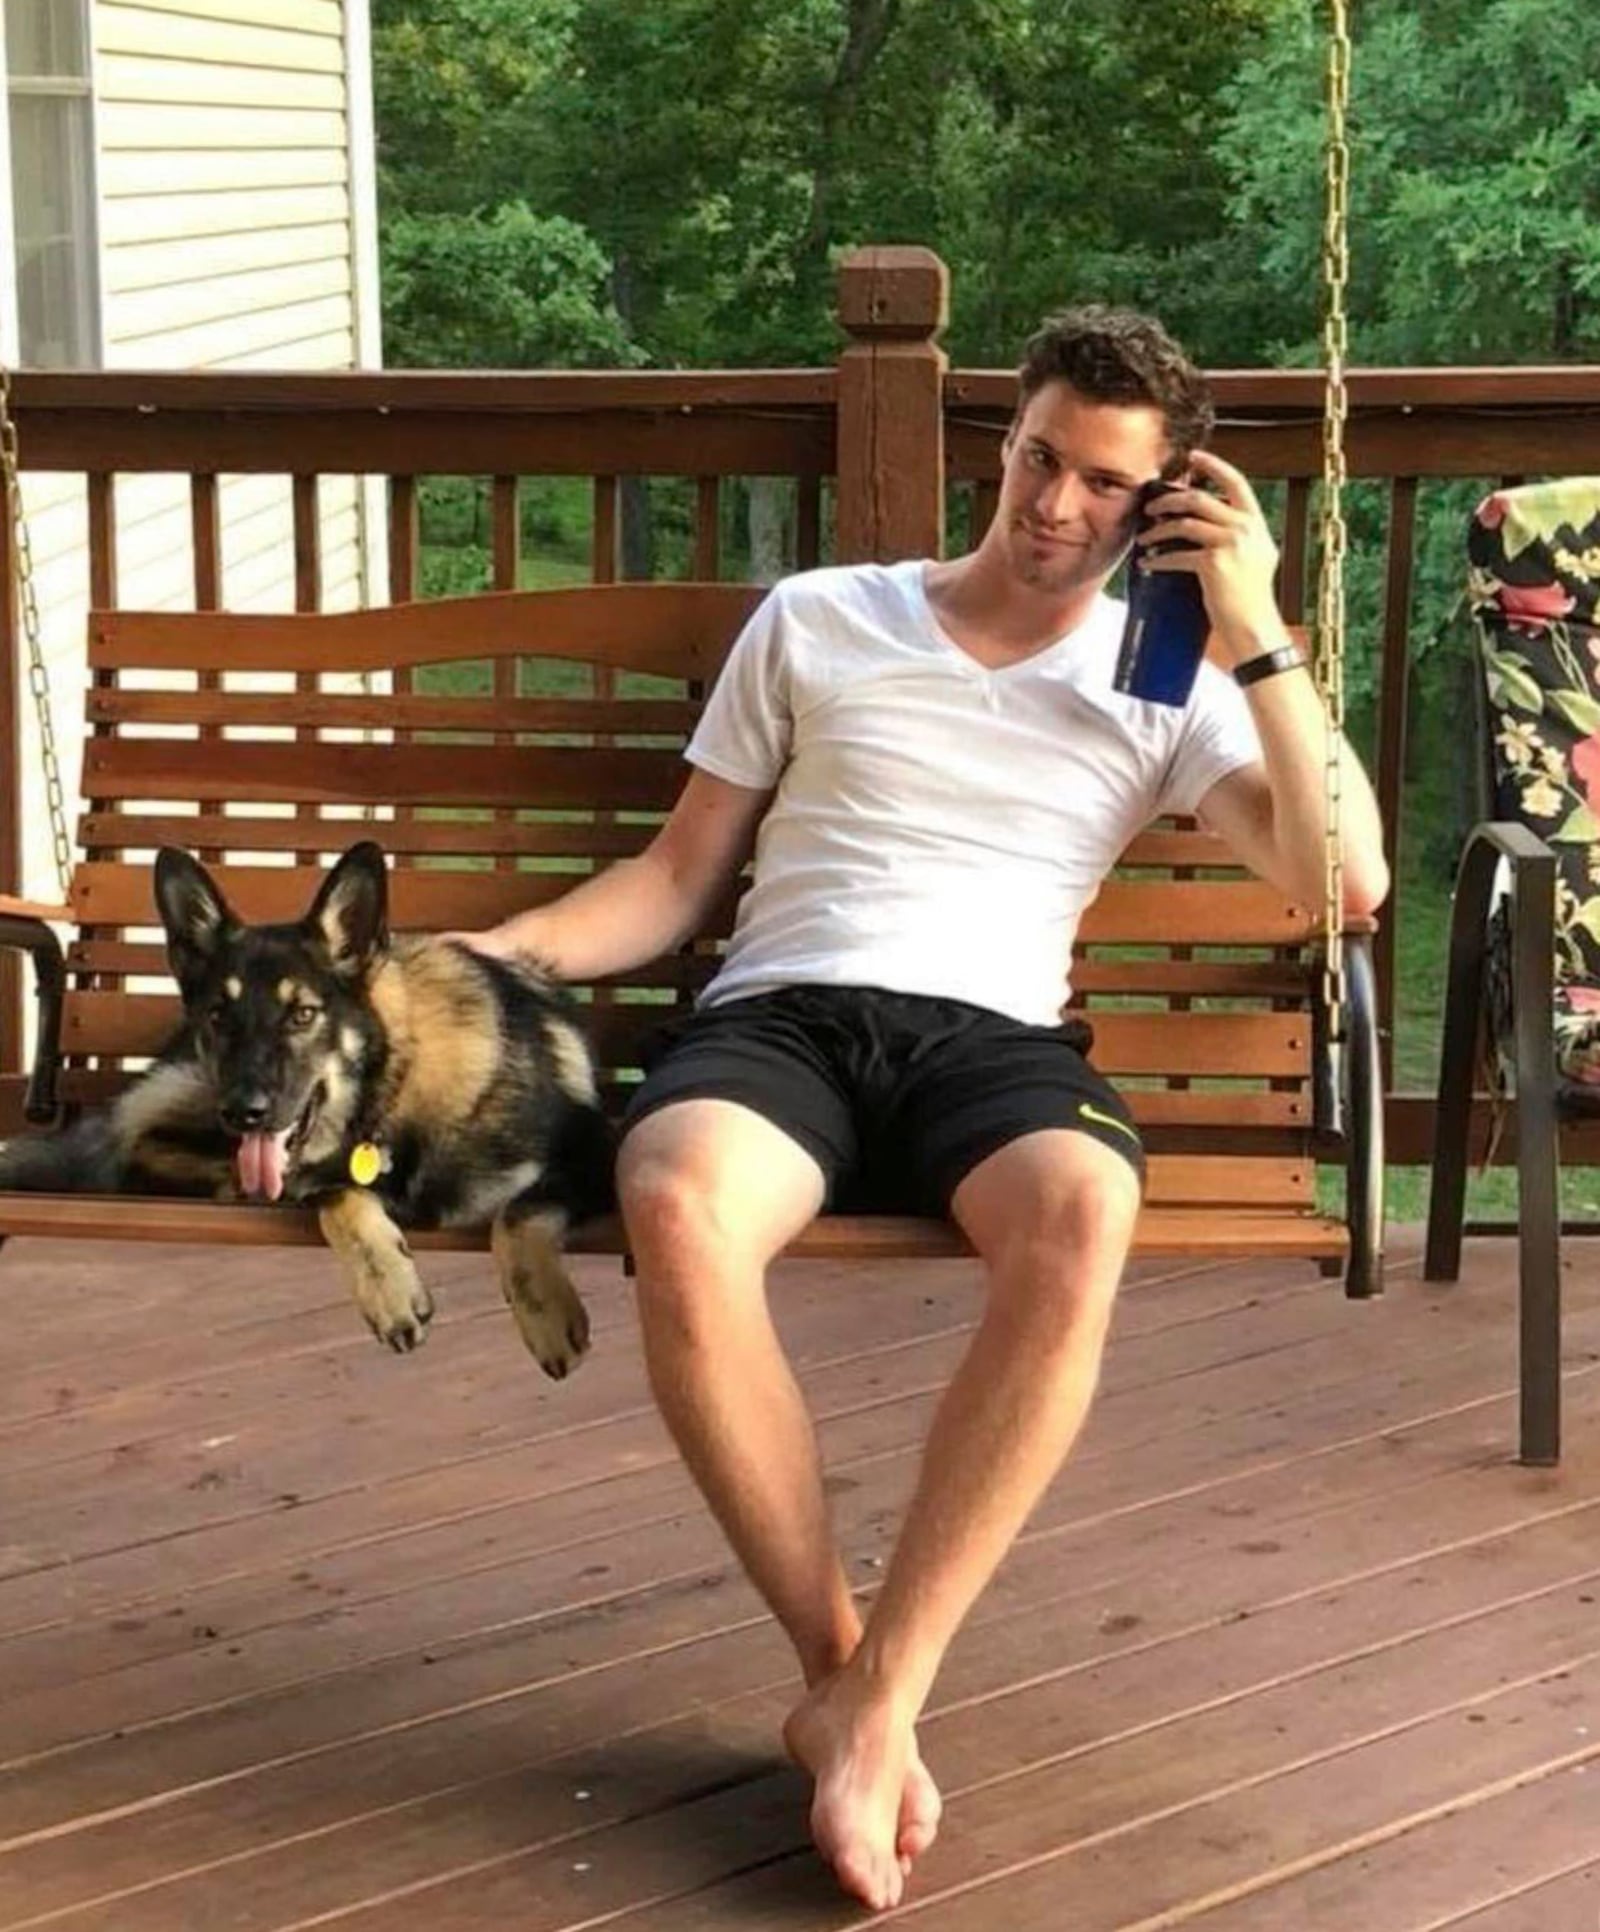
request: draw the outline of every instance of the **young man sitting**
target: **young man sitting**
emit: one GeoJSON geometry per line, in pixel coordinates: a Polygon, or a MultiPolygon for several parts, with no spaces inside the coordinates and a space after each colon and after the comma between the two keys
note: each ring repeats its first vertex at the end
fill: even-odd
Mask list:
{"type": "MultiPolygon", "coordinates": [[[[1309,674],[1293,655],[1274,598],[1276,548],[1246,477],[1203,447],[1213,419],[1203,379],[1156,322],[1093,307],[1051,319],[1028,345],[995,518],[974,552],[954,560],[811,571],[777,586],[736,644],[686,754],[692,771],[672,815],[646,851],[473,942],[536,955],[579,981],[647,961],[690,938],[754,850],[754,871],[725,960],[691,1020],[647,1074],[626,1121],[618,1178],[652,1388],[683,1455],[742,1563],[792,1640],[808,1689],[784,1726],[788,1750],[813,1777],[812,1835],[845,1889],[874,1908],[892,1906],[939,1825],[940,1798],[914,1732],[948,1644],[1070,1449],[1087,1411],[1140,1199],[1143,1154],[1125,1105],[1080,1053],[1081,1032],[1060,1022],[1079,915],[1134,834],[1160,813],[1196,813],[1253,870],[1308,905],[1324,895],[1325,718],[1309,674]],[[897,1547],[864,1623],[834,1547],[814,1431],[765,1301],[767,1263],[830,1201],[952,1215],[983,1261],[983,1318],[937,1409],[897,1547]],[[1153,705],[1112,690],[1123,608],[1104,589],[1132,540],[1136,493],[1160,476],[1160,535],[1189,545],[1151,556],[1144,538],[1135,566],[1197,576],[1216,640],[1186,708],[1153,705]]],[[[1370,912],[1387,890],[1378,813],[1364,775],[1346,748],[1341,812],[1346,913],[1370,912]]]]}

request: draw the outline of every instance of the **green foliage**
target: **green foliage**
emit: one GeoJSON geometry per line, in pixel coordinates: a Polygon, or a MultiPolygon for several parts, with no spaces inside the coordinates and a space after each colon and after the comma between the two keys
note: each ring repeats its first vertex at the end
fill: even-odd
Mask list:
{"type": "MultiPolygon", "coordinates": [[[[1357,10],[1358,34],[1352,71],[1352,354],[1369,363],[1510,362],[1574,359],[1600,354],[1600,230],[1600,13],[1556,0],[1428,0],[1369,0],[1357,10]]],[[[1257,270],[1278,321],[1263,345],[1273,359],[1310,357],[1316,337],[1323,125],[1319,39],[1322,8],[1291,10],[1222,91],[1225,116],[1216,149],[1233,183],[1230,216],[1255,238],[1257,270]]]]}
{"type": "MultiPolygon", "coordinates": [[[[1004,362],[1045,309],[1087,295],[1154,305],[1203,360],[1234,366],[1314,360],[1318,347],[1325,9],[1302,0],[1178,0],[1136,12],[1114,0],[651,0],[373,0],[385,269],[410,280],[391,297],[395,359],[458,346],[473,366],[472,310],[502,356],[558,362],[616,355],[617,331],[658,364],[817,361],[833,351],[831,263],[863,241],[919,240],[943,253],[953,275],[952,355],[959,361],[1004,362]]],[[[1600,14],[1553,0],[1363,0],[1353,69],[1354,357],[1365,361],[1518,360],[1600,353],[1600,14]]]]}
{"type": "Polygon", "coordinates": [[[517,174],[537,103],[566,44],[572,7],[567,0],[373,0],[373,52],[380,200],[383,213],[458,212],[518,199],[526,187],[517,174]]]}
{"type": "Polygon", "coordinates": [[[431,543],[423,546],[420,554],[418,578],[420,596],[424,598],[463,596],[489,589],[491,578],[489,551],[481,545],[460,543],[452,544],[431,543]]]}
{"type": "Polygon", "coordinates": [[[381,241],[385,331],[389,360],[404,366],[441,368],[626,365],[639,359],[607,295],[608,264],[602,252],[580,226],[561,217],[536,217],[524,202],[511,202],[486,215],[442,213],[396,214],[384,224],[381,241]]]}
{"type": "MultiPolygon", "coordinates": [[[[1202,354],[1213,354],[1215,295],[1247,284],[1245,251],[1222,243],[1229,179],[1210,146],[1217,92],[1284,10],[1283,0],[1182,0],[1132,16],[1120,0],[1061,7],[1050,0],[652,0],[376,0],[374,30],[384,226],[451,215],[491,229],[476,260],[454,230],[434,248],[442,279],[395,298],[394,362],[466,332],[433,327],[429,305],[451,267],[488,278],[497,341],[516,342],[519,322],[508,293],[520,271],[495,215],[518,204],[581,229],[605,261],[609,296],[632,342],[658,365],[815,362],[834,352],[832,265],[844,249],[873,240],[917,239],[941,251],[953,268],[952,352],[961,360],[1007,361],[1043,310],[1087,294],[1159,301],[1202,354]]],[[[542,237],[552,273],[580,283],[580,308],[594,303],[593,259],[542,237]]]]}

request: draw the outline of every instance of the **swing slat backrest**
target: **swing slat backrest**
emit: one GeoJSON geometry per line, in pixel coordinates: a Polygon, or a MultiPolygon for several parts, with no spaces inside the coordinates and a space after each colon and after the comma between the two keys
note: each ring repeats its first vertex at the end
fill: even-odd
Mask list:
{"type": "MultiPolygon", "coordinates": [[[[741,585],[604,586],[498,594],[333,614],[97,613],[91,618],[80,862],[73,880],[63,1091],[68,1101],[104,1098],[162,1043],[177,1016],[151,899],[150,855],[160,843],[182,843],[208,859],[238,914],[249,919],[293,919],[304,909],[324,864],[358,837],[377,837],[392,855],[392,922],[398,930],[479,927],[566,890],[579,877],[646,844],[683,782],[681,751],[706,688],[761,592],[741,585]],[[397,668],[409,672],[406,691],[385,689],[397,668]]],[[[1165,824],[1138,838],[1084,920],[1074,997],[1096,1028],[1096,1063],[1124,1085],[1151,1145],[1151,1205],[1309,1210],[1312,1198],[1310,1071],[1314,982],[1304,955],[1316,922],[1277,891],[1241,874],[1215,839],[1191,826],[1165,824]]],[[[680,953],[581,992],[610,1090],[619,1101],[636,1073],[640,1041],[709,977],[735,905],[731,894],[709,933],[680,953]]]]}

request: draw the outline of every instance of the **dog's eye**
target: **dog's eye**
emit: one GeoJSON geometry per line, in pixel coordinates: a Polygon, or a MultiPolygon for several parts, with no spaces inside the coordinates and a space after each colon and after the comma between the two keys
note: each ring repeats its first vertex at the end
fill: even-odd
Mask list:
{"type": "Polygon", "coordinates": [[[295,1030],[305,1030],[315,1025],[321,1014],[322,1008],[312,1004],[299,1004],[290,1009],[288,1015],[288,1025],[295,1030]]]}

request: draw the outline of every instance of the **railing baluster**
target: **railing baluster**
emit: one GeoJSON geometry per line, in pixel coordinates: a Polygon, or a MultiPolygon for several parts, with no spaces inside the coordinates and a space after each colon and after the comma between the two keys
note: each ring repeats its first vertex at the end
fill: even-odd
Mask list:
{"type": "Polygon", "coordinates": [[[91,607],[98,609],[114,608],[117,600],[117,529],[115,497],[115,477],[109,473],[93,472],[87,478],[87,496],[89,547],[89,586],[91,607]]]}
{"type": "MultiPolygon", "coordinates": [[[[390,478],[388,533],[390,602],[414,602],[417,593],[419,535],[417,485],[415,475],[397,475],[390,478]]],[[[392,688],[399,692],[410,692],[413,682],[410,666],[396,666],[391,671],[392,688]]],[[[414,863],[410,856],[396,854],[390,862],[399,868],[414,863]]],[[[409,805],[395,808],[396,819],[409,819],[414,815],[409,805]]],[[[410,733],[398,730],[393,734],[396,743],[408,742],[410,733]]]]}
{"type": "Polygon", "coordinates": [[[592,580],[598,584],[613,583],[617,578],[619,480],[615,475],[597,476],[593,479],[593,523],[591,569],[592,580]]]}
{"type": "Polygon", "coordinates": [[[816,569],[821,559],[822,481],[820,477],[808,475],[798,479],[797,500],[796,562],[798,570],[816,569]]]}
{"type": "Polygon", "coordinates": [[[492,588],[498,592],[518,588],[520,563],[520,540],[518,482],[516,475],[497,475],[492,480],[491,493],[492,563],[492,588]]]}
{"type": "MultiPolygon", "coordinates": [[[[222,607],[222,558],[219,479],[213,472],[190,476],[190,511],[195,610],[214,611],[222,607]]],[[[223,818],[220,804],[205,801],[199,808],[203,834],[217,834],[220,828],[209,823],[223,818]]],[[[204,863],[220,862],[224,850],[218,837],[211,843],[203,836],[198,854],[204,863]]],[[[217,671],[204,671],[198,674],[198,688],[205,692],[223,689],[223,675],[217,671]]],[[[198,728],[201,741],[219,739],[223,734],[220,725],[204,725],[198,728]]]]}
{"type": "Polygon", "coordinates": [[[409,602],[415,599],[417,580],[418,519],[416,477],[409,475],[395,475],[390,478],[388,531],[389,569],[389,597],[391,602],[409,602]]]}
{"type": "MultiPolygon", "coordinates": [[[[617,580],[620,488],[616,475],[596,476],[593,482],[593,530],[592,573],[595,584],[610,584],[617,580]]],[[[592,674],[591,695],[603,703],[616,695],[615,672],[608,666],[596,666],[592,674]]],[[[593,999],[597,1008],[614,1004],[614,995],[605,987],[594,989],[593,999]]],[[[597,812],[593,815],[596,826],[612,826],[616,821],[612,812],[597,812]]],[[[612,741],[606,734],[594,734],[592,742],[597,745],[608,745],[612,741]]]]}
{"type": "Polygon", "coordinates": [[[712,475],[696,478],[695,538],[693,576],[698,581],[716,581],[720,574],[720,478],[712,475]]]}
{"type": "MultiPolygon", "coordinates": [[[[496,475],[491,482],[492,588],[497,591],[509,591],[518,588],[520,572],[520,537],[518,480],[515,475],[496,475]]],[[[492,662],[493,689],[497,698],[514,698],[517,694],[520,659],[500,654],[492,662]]],[[[499,854],[495,861],[497,871],[515,870],[515,854],[499,854]]],[[[494,820],[501,822],[514,820],[514,811],[497,808],[494,820]]],[[[501,745],[515,743],[514,735],[495,734],[494,743],[501,745]]]]}
{"type": "Polygon", "coordinates": [[[1392,891],[1375,940],[1374,959],[1377,982],[1380,1041],[1385,1089],[1392,1087],[1396,1001],[1396,944],[1403,897],[1399,882],[1402,851],[1400,817],[1404,783],[1406,731],[1410,684],[1409,631],[1414,577],[1417,477],[1400,477],[1391,484],[1387,536],[1378,735],[1377,784],[1392,891]]]}
{"type": "MultiPolygon", "coordinates": [[[[318,479],[315,475],[298,473],[292,477],[292,514],[294,570],[294,609],[298,612],[314,612],[321,607],[321,540],[318,479]]],[[[321,674],[313,670],[296,673],[295,688],[302,693],[315,692],[321,687],[321,674]]],[[[317,838],[296,854],[298,864],[313,865],[318,862],[320,842],[325,835],[319,830],[317,838]]],[[[316,804],[302,803],[296,809],[296,817],[320,828],[321,812],[316,804]]],[[[296,742],[321,742],[320,731],[315,727],[295,727],[296,742]]]]}
{"type": "Polygon", "coordinates": [[[998,482],[994,480],[981,480],[973,485],[970,496],[970,518],[969,541],[975,548],[986,533],[998,510],[1000,491],[998,482]]]}
{"type": "MultiPolygon", "coordinates": [[[[219,478],[213,473],[196,473],[190,477],[190,502],[195,608],[200,611],[221,609],[222,587],[222,565],[219,478]]],[[[205,673],[206,679],[215,679],[216,673],[205,673]]],[[[209,682],[201,688],[214,688],[209,682]]]]}

